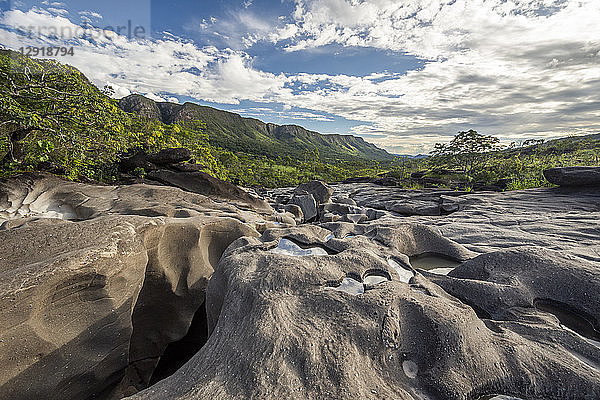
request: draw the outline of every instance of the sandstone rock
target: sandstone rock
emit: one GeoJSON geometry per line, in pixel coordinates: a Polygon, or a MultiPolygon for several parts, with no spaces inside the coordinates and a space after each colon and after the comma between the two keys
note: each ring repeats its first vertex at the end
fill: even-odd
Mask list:
{"type": "Polygon", "coordinates": [[[189,160],[192,156],[191,151],[186,148],[166,148],[159,151],[158,153],[150,154],[147,156],[147,160],[152,163],[161,166],[180,163],[189,160]]]}
{"type": "MultiPolygon", "coordinates": [[[[34,398],[70,400],[83,398],[116,399],[133,394],[132,399],[262,398],[487,399],[496,393],[524,399],[600,399],[600,328],[598,232],[600,228],[599,192],[543,189],[512,192],[471,194],[441,190],[411,191],[368,184],[334,185],[334,199],[349,193],[358,205],[331,203],[319,206],[309,193],[297,193],[294,198],[306,197],[321,221],[294,227],[300,206],[273,203],[277,209],[297,212],[254,211],[236,190],[203,195],[166,186],[146,185],[106,186],[75,183],[44,174],[27,174],[0,181],[0,316],[5,323],[0,325],[0,398],[23,400],[34,398]],[[420,208],[437,204],[443,215],[400,215],[387,209],[395,205],[420,208]],[[336,220],[354,214],[359,223],[336,220]]],[[[295,189],[287,188],[265,192],[272,198],[287,202],[295,189]]]]}
{"type": "Polygon", "coordinates": [[[333,192],[333,189],[323,181],[313,181],[301,184],[295,189],[294,194],[304,194],[304,192],[311,194],[317,203],[317,205],[327,203],[330,199],[333,192]]]}
{"type": "Polygon", "coordinates": [[[0,361],[4,366],[0,375],[0,398],[20,399],[43,398],[51,399],[118,398],[147,386],[156,372],[163,369],[160,364],[170,345],[186,336],[204,300],[204,289],[225,247],[239,236],[257,235],[244,212],[214,202],[203,196],[183,192],[178,189],[137,185],[118,187],[84,185],[41,174],[27,174],[0,182],[0,264],[0,315],[7,322],[0,327],[0,361]],[[177,207],[190,207],[189,214],[196,211],[197,217],[167,218],[161,215],[178,214],[177,207]]]}
{"type": "Polygon", "coordinates": [[[321,222],[335,222],[340,220],[343,218],[339,215],[328,212],[325,212],[321,218],[321,222]]]}
{"type": "Polygon", "coordinates": [[[577,167],[570,167],[554,168],[548,169],[543,172],[546,179],[550,182],[559,186],[576,187],[581,187],[600,186],[600,167],[589,167],[579,166],[577,167]]]}
{"type": "Polygon", "coordinates": [[[106,217],[75,224],[45,220],[32,221],[18,228],[0,231],[0,316],[4,322],[0,328],[0,399],[70,399],[89,398],[116,384],[128,361],[129,339],[133,330],[131,315],[144,279],[144,272],[148,258],[141,236],[137,234],[134,224],[121,217],[106,217]]]}
{"type": "MultiPolygon", "coordinates": [[[[382,244],[384,238],[397,249],[418,250],[440,248],[441,236],[417,224],[377,231],[377,240],[358,237],[346,240],[334,239],[322,243],[321,234],[303,229],[304,241],[328,248],[328,253],[303,256],[291,256],[272,251],[279,239],[274,229],[268,237],[239,239],[226,250],[207,288],[207,314],[210,337],[205,346],[175,374],[133,397],[140,399],[246,398],[261,392],[261,398],[390,398],[409,399],[426,397],[436,399],[476,399],[499,393],[523,398],[556,400],[565,398],[594,398],[600,396],[600,374],[597,369],[600,349],[583,337],[560,326],[557,319],[526,301],[518,301],[519,296],[548,296],[548,300],[565,300],[552,291],[551,278],[535,278],[541,270],[520,276],[537,280],[530,284],[508,278],[535,260],[516,249],[490,266],[487,258],[481,256],[468,261],[450,277],[418,272],[407,283],[397,269],[405,270],[400,261],[392,263],[392,248],[382,244]],[[504,297],[515,290],[512,315],[480,312],[479,304],[503,304],[504,297]],[[433,281],[476,288],[480,295],[471,297],[469,292],[455,291],[462,301],[445,291],[433,281]],[[497,279],[485,274],[500,267],[497,279]],[[528,289],[540,287],[529,294],[528,289]]],[[[600,284],[598,270],[573,260],[562,269],[560,262],[552,263],[552,276],[566,272],[567,280],[559,285],[566,297],[582,279],[588,279],[583,291],[594,294],[600,284]],[[576,282],[566,283],[571,277],[577,278],[576,282]]],[[[597,299],[583,293],[572,302],[584,301],[578,309],[597,319],[597,299]]],[[[448,241],[445,246],[461,253],[460,245],[448,241]]],[[[283,234],[288,238],[293,229],[283,234]]]]}
{"type": "Polygon", "coordinates": [[[291,199],[289,203],[299,206],[303,214],[304,222],[309,222],[317,217],[317,203],[314,198],[311,194],[302,194],[298,195],[294,195],[291,199]]]}
{"type": "Polygon", "coordinates": [[[122,172],[133,172],[137,169],[142,169],[146,172],[152,171],[158,169],[158,166],[150,162],[146,153],[142,152],[139,152],[124,158],[119,161],[119,170],[122,172]]]}
{"type": "Polygon", "coordinates": [[[272,209],[265,201],[256,197],[252,196],[242,189],[232,184],[222,181],[203,172],[176,172],[168,170],[157,170],[148,174],[148,178],[169,185],[174,186],[187,191],[213,197],[232,201],[237,206],[241,208],[248,208],[257,211],[271,213],[272,209]]]}
{"type": "Polygon", "coordinates": [[[393,201],[386,205],[387,210],[395,212],[399,214],[408,216],[413,215],[427,215],[431,216],[440,215],[440,207],[439,202],[415,200],[410,201],[393,201]]]}
{"type": "Polygon", "coordinates": [[[295,219],[297,223],[301,223],[303,220],[304,216],[302,210],[299,205],[293,204],[287,204],[284,206],[284,210],[294,215],[294,219],[295,219]]]}
{"type": "Polygon", "coordinates": [[[356,206],[356,202],[352,199],[348,197],[338,197],[331,199],[336,203],[343,204],[347,205],[356,206]]]}
{"type": "Polygon", "coordinates": [[[186,163],[179,163],[171,165],[170,164],[170,168],[176,171],[183,172],[197,172],[206,169],[205,165],[200,164],[186,163]]]}

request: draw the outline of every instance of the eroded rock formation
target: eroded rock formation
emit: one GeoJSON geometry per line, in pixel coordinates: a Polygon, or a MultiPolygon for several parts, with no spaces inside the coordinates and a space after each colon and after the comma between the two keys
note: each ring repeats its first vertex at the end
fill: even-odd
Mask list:
{"type": "Polygon", "coordinates": [[[177,184],[183,189],[153,185],[97,186],[72,183],[47,175],[26,175],[0,182],[0,315],[5,322],[0,328],[0,398],[98,399],[149,399],[246,398],[489,399],[497,394],[533,400],[600,399],[600,192],[591,188],[578,190],[542,189],[504,193],[415,192],[365,183],[349,183],[328,187],[315,183],[301,188],[269,191],[264,200],[217,183],[198,189],[177,184]],[[315,206],[311,224],[293,196],[312,196],[315,206]]]}

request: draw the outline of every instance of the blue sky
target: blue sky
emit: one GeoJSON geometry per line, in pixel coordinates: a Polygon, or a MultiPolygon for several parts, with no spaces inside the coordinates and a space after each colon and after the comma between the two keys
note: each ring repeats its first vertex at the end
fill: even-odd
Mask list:
{"type": "Polygon", "coordinates": [[[459,130],[473,129],[500,137],[505,142],[599,132],[600,120],[600,3],[596,0],[404,0],[365,0],[119,1],[20,1],[0,2],[0,45],[11,48],[41,45],[74,45],[76,55],[59,59],[80,68],[97,86],[113,85],[117,97],[137,92],[156,99],[206,104],[270,122],[298,124],[323,133],[348,133],[360,136],[395,153],[415,154],[429,151],[435,142],[446,141],[459,130]],[[86,22],[94,27],[83,36],[77,28],[86,22]],[[129,25],[143,33],[134,36],[120,27],[129,25]]]}

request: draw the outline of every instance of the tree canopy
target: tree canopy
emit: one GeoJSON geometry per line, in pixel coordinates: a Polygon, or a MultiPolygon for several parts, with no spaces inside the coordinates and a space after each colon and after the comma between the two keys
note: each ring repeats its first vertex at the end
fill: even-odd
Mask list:
{"type": "Polygon", "coordinates": [[[493,136],[480,135],[476,130],[460,131],[448,144],[436,143],[431,154],[436,157],[442,158],[455,164],[459,167],[467,174],[471,174],[485,159],[485,153],[496,151],[501,149],[500,140],[493,136]]]}

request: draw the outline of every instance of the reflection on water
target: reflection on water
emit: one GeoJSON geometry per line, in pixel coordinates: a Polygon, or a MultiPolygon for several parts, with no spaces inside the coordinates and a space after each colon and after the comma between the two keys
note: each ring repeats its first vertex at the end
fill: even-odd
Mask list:
{"type": "Polygon", "coordinates": [[[361,222],[365,219],[366,219],[366,215],[364,214],[347,214],[346,217],[347,217],[349,221],[354,222],[352,223],[357,224],[361,222]]]}
{"type": "Polygon", "coordinates": [[[355,295],[363,294],[365,291],[363,283],[349,277],[345,277],[342,281],[340,285],[336,287],[327,287],[327,289],[331,289],[333,290],[345,292],[350,294],[355,295]]]}
{"type": "Polygon", "coordinates": [[[270,250],[270,252],[284,255],[301,256],[317,256],[328,255],[324,248],[316,247],[304,249],[292,241],[288,239],[281,239],[276,247],[270,250]]]}
{"type": "Polygon", "coordinates": [[[446,275],[451,272],[455,268],[435,268],[428,271],[431,273],[432,273],[440,275],[446,275]]]}
{"type": "Polygon", "coordinates": [[[384,282],[390,280],[385,276],[384,276],[376,274],[372,274],[367,276],[363,279],[364,284],[369,285],[376,285],[384,282]]]}
{"type": "Polygon", "coordinates": [[[408,283],[413,276],[415,276],[413,272],[402,267],[399,263],[392,259],[388,259],[388,263],[391,267],[395,269],[400,278],[400,281],[403,282],[408,283]]]}
{"type": "Polygon", "coordinates": [[[563,327],[565,327],[585,338],[592,344],[598,346],[600,341],[600,334],[589,321],[589,320],[575,312],[569,310],[569,306],[550,300],[538,299],[534,301],[534,306],[541,311],[550,313],[557,317],[563,327]]]}
{"type": "Polygon", "coordinates": [[[338,291],[342,291],[350,294],[355,295],[363,294],[367,288],[380,284],[384,282],[389,281],[389,278],[379,273],[375,272],[368,275],[364,277],[363,281],[361,282],[351,277],[345,277],[341,282],[339,286],[335,287],[327,287],[327,289],[332,289],[338,291]]]}
{"type": "Polygon", "coordinates": [[[429,271],[429,272],[443,275],[447,275],[451,271],[462,263],[456,261],[436,255],[419,255],[417,256],[410,257],[410,263],[413,268],[418,268],[429,271]]]}

